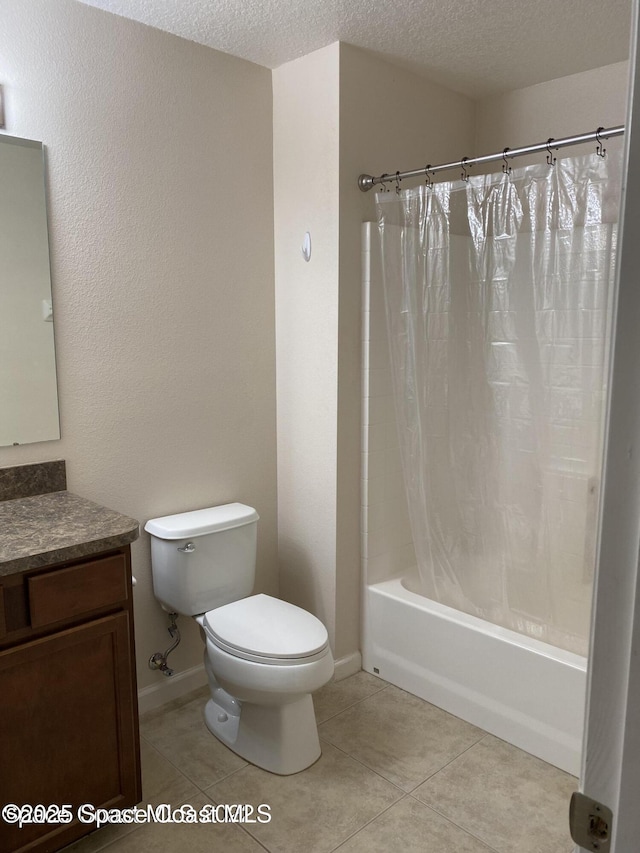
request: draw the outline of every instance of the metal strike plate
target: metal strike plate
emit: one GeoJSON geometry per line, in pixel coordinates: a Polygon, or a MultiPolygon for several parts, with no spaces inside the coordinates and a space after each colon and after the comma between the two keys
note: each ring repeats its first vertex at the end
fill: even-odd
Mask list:
{"type": "Polygon", "coordinates": [[[579,792],[574,792],[571,799],[569,820],[571,836],[574,842],[584,849],[596,853],[607,853],[610,849],[611,834],[613,818],[613,812],[606,806],[579,792]]]}

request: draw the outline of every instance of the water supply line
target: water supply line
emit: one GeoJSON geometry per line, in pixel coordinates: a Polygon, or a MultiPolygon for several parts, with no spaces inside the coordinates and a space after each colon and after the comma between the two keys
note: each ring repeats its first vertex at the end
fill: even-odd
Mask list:
{"type": "Polygon", "coordinates": [[[170,624],[167,630],[173,640],[172,644],[169,646],[165,652],[157,652],[152,655],[149,660],[149,668],[153,670],[158,670],[168,677],[172,676],[175,672],[167,665],[167,660],[170,653],[179,645],[181,638],[176,622],[178,612],[169,612],[168,616],[170,620],[170,624]]]}

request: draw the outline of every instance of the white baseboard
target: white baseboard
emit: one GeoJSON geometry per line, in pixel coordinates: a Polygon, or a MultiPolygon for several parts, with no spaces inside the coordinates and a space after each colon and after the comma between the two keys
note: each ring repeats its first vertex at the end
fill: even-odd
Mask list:
{"type": "MultiPolygon", "coordinates": [[[[142,714],[156,709],[198,688],[206,685],[207,679],[203,663],[170,677],[164,677],[155,684],[138,690],[138,699],[139,713],[142,714]]],[[[356,651],[335,661],[334,680],[339,681],[362,670],[362,660],[361,653],[356,651]]]]}
{"type": "Polygon", "coordinates": [[[138,691],[138,705],[140,714],[156,709],[202,686],[206,685],[207,679],[203,663],[169,677],[163,676],[157,683],[138,691]]]}
{"type": "Polygon", "coordinates": [[[360,651],[356,651],[335,661],[334,681],[339,681],[348,677],[358,672],[362,669],[362,657],[360,651]]]}

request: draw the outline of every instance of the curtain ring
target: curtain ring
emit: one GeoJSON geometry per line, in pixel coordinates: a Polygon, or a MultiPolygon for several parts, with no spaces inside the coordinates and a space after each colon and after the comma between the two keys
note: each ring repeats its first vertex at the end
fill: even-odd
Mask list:
{"type": "Polygon", "coordinates": [[[556,158],[554,157],[550,147],[552,142],[554,141],[554,138],[550,138],[547,140],[546,147],[548,152],[546,160],[549,166],[554,166],[556,162],[556,158]]]}
{"type": "Polygon", "coordinates": [[[510,150],[509,147],[505,147],[503,151],[503,164],[502,169],[504,174],[511,175],[512,171],[512,167],[508,163],[507,152],[510,150]]]}
{"type": "Polygon", "coordinates": [[[397,171],[395,176],[396,184],[396,194],[400,194],[401,190],[400,189],[400,182],[401,180],[399,171],[397,171]]]}
{"type": "Polygon", "coordinates": [[[600,126],[596,131],[596,138],[597,144],[596,151],[596,155],[602,158],[606,158],[606,150],[603,146],[602,138],[600,138],[600,134],[605,128],[600,126]]]}
{"type": "Polygon", "coordinates": [[[468,182],[469,177],[467,169],[467,163],[470,158],[464,157],[460,160],[460,165],[462,170],[461,177],[464,182],[468,182]]]}
{"type": "Polygon", "coordinates": [[[427,188],[431,189],[433,186],[433,180],[429,173],[430,168],[430,164],[425,165],[425,181],[427,188]]]}

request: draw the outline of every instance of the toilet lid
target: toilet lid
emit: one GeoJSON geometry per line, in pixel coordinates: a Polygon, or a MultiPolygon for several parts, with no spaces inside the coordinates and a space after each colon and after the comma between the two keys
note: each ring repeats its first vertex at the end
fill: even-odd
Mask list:
{"type": "Polygon", "coordinates": [[[204,627],[207,634],[216,645],[221,645],[225,650],[243,657],[248,655],[274,659],[290,659],[307,658],[320,652],[328,643],[328,636],[325,626],[315,616],[296,606],[264,594],[258,594],[217,608],[206,613],[204,619],[204,627]]]}

